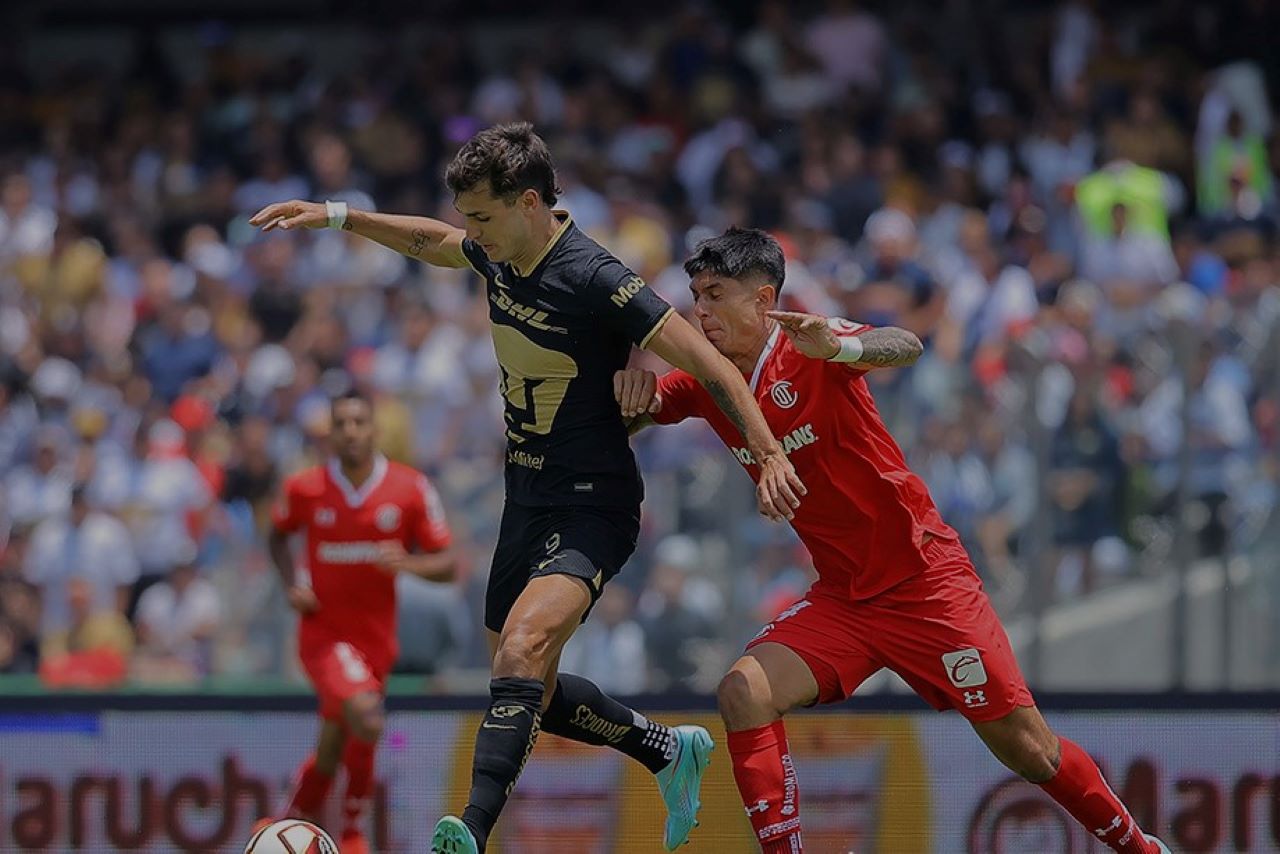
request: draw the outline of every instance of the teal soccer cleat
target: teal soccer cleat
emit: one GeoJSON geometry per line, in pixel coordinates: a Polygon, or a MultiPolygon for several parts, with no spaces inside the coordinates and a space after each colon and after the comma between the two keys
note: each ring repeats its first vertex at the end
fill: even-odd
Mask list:
{"type": "Polygon", "coordinates": [[[431,850],[432,854],[479,854],[478,846],[472,833],[461,820],[453,816],[445,816],[436,824],[433,835],[431,850]]]}
{"type": "Polygon", "coordinates": [[[672,851],[688,841],[689,834],[697,824],[696,816],[701,806],[699,796],[702,779],[709,762],[709,756],[714,747],[714,743],[708,731],[700,726],[685,725],[671,728],[676,744],[675,756],[668,766],[657,773],[656,778],[668,813],[665,824],[664,843],[667,851],[672,851]]]}

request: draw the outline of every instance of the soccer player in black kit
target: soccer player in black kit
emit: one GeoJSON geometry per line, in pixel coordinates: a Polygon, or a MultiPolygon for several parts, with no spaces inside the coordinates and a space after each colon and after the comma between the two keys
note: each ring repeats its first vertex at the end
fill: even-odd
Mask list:
{"type": "Polygon", "coordinates": [[[477,735],[469,801],[461,817],[446,816],[435,826],[433,853],[480,854],[541,729],[581,742],[616,747],[654,772],[668,810],[663,842],[669,851],[686,841],[696,821],[700,783],[713,742],[701,726],[665,727],[624,706],[581,677],[557,673],[561,649],[635,548],[643,487],[613,389],[614,373],[626,366],[632,345],[646,348],[697,378],[738,428],[763,471],[756,494],[761,512],[772,519],[790,519],[805,491],[738,370],[640,278],[575,226],[567,213],[553,209],[559,190],[549,150],[528,123],[491,127],[466,142],[449,165],[445,178],[466,230],[433,219],[350,210],[343,202],[284,202],[267,206],[250,220],[264,229],[342,228],[425,262],[448,267],[470,266],[485,282],[493,340],[500,369],[507,431],[506,502],[486,592],[485,619],[493,654],[490,706],[477,735]],[[624,734],[608,743],[599,733],[624,734]]]}

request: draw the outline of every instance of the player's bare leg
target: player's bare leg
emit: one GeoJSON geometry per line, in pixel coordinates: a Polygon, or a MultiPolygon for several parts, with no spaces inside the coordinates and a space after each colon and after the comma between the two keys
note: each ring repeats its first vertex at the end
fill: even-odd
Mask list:
{"type": "Polygon", "coordinates": [[[1004,718],[989,722],[974,722],[974,728],[996,757],[1012,771],[1040,786],[1096,837],[1115,851],[1127,854],[1158,854],[1169,851],[1162,842],[1143,833],[1125,807],[1106,782],[1096,764],[1079,746],[1054,734],[1036,707],[1019,707],[1004,718]]]}
{"type": "Polygon", "coordinates": [[[792,650],[778,643],[762,643],[752,648],[737,661],[722,680],[717,691],[719,709],[727,731],[735,778],[746,810],[764,854],[791,854],[802,851],[798,782],[788,746],[782,717],[793,708],[810,705],[819,698],[819,686],[807,663],[792,650]]]}
{"type": "Polygon", "coordinates": [[[448,815],[437,824],[432,850],[441,854],[471,854],[483,851],[488,837],[534,745],[539,730],[550,669],[592,602],[586,581],[563,575],[549,575],[532,578],[508,614],[494,655],[490,688],[492,701],[476,738],[471,793],[461,821],[448,815]]]}

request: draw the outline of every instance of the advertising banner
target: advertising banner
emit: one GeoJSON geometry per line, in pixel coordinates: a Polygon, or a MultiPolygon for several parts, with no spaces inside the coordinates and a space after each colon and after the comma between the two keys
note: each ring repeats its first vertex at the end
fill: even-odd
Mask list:
{"type": "MultiPolygon", "coordinates": [[[[237,852],[257,818],[279,810],[296,766],[308,754],[318,726],[312,714],[265,712],[105,712],[0,715],[0,852],[41,851],[237,852]]],[[[879,715],[833,713],[797,715],[787,722],[799,783],[807,853],[1082,854],[1104,850],[1036,787],[1018,780],[998,764],[959,716],[922,713],[879,715]]],[[[1156,830],[1181,853],[1280,851],[1280,717],[1257,712],[1153,713],[1077,712],[1049,716],[1056,729],[1094,754],[1144,827],[1156,830]]],[[[664,809],[648,771],[614,752],[542,735],[490,847],[492,854],[649,854],[660,850],[664,809]]],[[[462,807],[469,783],[471,748],[479,715],[444,712],[392,712],[378,756],[378,785],[366,828],[375,851],[427,852],[431,826],[441,813],[462,807]]],[[[704,788],[701,824],[686,854],[748,854],[756,849],[715,717],[704,713],[662,715],[663,720],[707,724],[719,742],[704,788]]],[[[326,818],[336,818],[344,781],[338,776],[326,818]]]]}

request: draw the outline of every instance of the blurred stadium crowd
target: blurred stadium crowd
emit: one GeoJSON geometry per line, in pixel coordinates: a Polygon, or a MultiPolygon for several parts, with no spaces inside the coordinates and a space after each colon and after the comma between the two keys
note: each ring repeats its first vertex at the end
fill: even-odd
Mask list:
{"type": "MultiPolygon", "coordinates": [[[[441,674],[485,661],[475,620],[501,504],[502,423],[484,299],[471,272],[432,269],[340,232],[260,236],[245,220],[261,205],[290,197],[344,199],[354,206],[455,218],[441,175],[452,150],[481,126],[518,117],[534,121],[558,158],[564,208],[679,307],[690,304],[680,261],[695,241],[734,223],[770,228],[787,248],[789,306],[913,329],[927,344],[916,367],[871,377],[880,408],[949,522],[961,531],[1001,609],[1009,614],[1161,571],[1178,543],[1209,557],[1245,547],[1271,514],[1280,480],[1280,251],[1276,187],[1280,146],[1271,103],[1280,86],[1276,6],[1258,2],[1014,4],[953,0],[935,10],[768,2],[723,13],[693,4],[661,20],[586,20],[570,28],[517,20],[482,39],[437,28],[298,30],[281,40],[221,26],[128,39],[122,57],[5,51],[0,86],[0,673],[40,672],[47,682],[175,681],[291,672],[290,631],[262,543],[278,479],[323,457],[329,395],[353,383],[374,394],[384,453],[429,472],[443,493],[470,572],[460,588],[404,587],[403,670],[441,674]],[[354,59],[342,74],[318,60],[327,37],[354,59]]],[[[567,653],[565,664],[615,692],[709,687],[740,642],[808,585],[807,559],[788,533],[757,518],[740,468],[701,425],[680,425],[636,441],[650,487],[641,549],[567,653]]]]}

